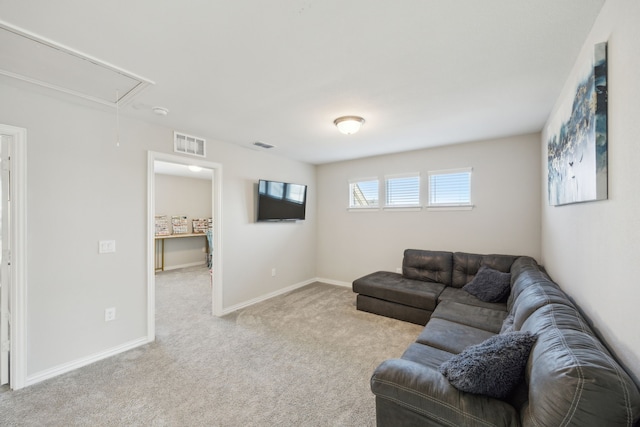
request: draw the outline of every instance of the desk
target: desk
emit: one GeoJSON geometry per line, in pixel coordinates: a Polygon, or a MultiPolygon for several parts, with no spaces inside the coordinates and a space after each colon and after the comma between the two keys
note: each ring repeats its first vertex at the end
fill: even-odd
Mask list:
{"type": "Polygon", "coordinates": [[[155,259],[155,271],[164,271],[165,263],[164,255],[165,251],[165,240],[169,239],[184,238],[203,237],[205,238],[206,248],[207,254],[209,250],[208,241],[206,233],[198,233],[194,234],[184,234],[162,235],[155,235],[155,251],[154,255],[155,259]],[[161,253],[160,266],[158,266],[158,259],[157,254],[158,242],[160,242],[160,251],[161,253]]]}

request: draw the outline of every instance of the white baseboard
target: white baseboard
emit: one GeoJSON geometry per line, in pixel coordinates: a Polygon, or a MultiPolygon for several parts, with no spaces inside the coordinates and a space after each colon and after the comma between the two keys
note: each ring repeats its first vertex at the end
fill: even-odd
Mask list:
{"type": "Polygon", "coordinates": [[[227,308],[224,308],[222,314],[223,316],[238,310],[272,298],[294,290],[318,281],[314,278],[290,286],[270,293],[227,308]]]}
{"type": "Polygon", "coordinates": [[[331,279],[323,278],[316,278],[315,281],[316,281],[333,285],[347,287],[351,288],[353,283],[349,282],[339,281],[331,279]]]}
{"type": "Polygon", "coordinates": [[[98,353],[67,363],[48,369],[26,377],[25,386],[29,386],[54,377],[74,370],[93,363],[146,344],[149,342],[146,336],[145,337],[137,339],[98,353]]]}
{"type": "Polygon", "coordinates": [[[315,282],[320,282],[332,285],[347,287],[351,287],[352,284],[348,282],[338,281],[330,279],[318,278],[313,278],[290,286],[273,292],[233,306],[223,309],[222,316],[226,315],[243,308],[247,307],[283,294],[305,286],[315,282]]]}

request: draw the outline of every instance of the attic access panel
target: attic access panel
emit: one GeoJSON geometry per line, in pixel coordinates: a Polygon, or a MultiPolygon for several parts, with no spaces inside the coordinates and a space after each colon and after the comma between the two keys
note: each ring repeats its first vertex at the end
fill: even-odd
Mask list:
{"type": "Polygon", "coordinates": [[[4,22],[0,20],[0,74],[77,96],[110,106],[122,105],[132,100],[135,95],[154,82],[65,46],[4,22]]]}

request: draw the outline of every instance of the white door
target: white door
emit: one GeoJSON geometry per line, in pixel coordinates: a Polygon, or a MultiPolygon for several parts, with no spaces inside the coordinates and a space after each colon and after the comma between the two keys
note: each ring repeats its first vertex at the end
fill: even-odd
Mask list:
{"type": "Polygon", "coordinates": [[[0,386],[9,383],[9,333],[10,329],[9,324],[10,315],[9,308],[9,293],[11,281],[10,274],[10,240],[9,232],[10,210],[9,206],[10,200],[9,186],[10,180],[10,162],[8,137],[0,135],[0,196],[1,200],[0,213],[1,220],[0,235],[1,248],[0,257],[0,372],[0,386]]]}

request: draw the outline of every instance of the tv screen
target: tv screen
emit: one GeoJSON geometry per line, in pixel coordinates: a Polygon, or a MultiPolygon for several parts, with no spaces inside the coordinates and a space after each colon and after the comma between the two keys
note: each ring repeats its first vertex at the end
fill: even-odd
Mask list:
{"type": "Polygon", "coordinates": [[[306,185],[286,183],[282,182],[263,180],[259,180],[258,191],[258,206],[257,221],[274,221],[305,220],[306,200],[306,185]]]}

